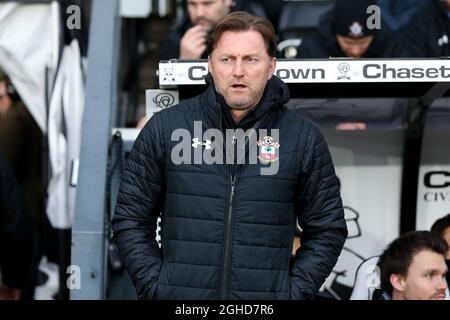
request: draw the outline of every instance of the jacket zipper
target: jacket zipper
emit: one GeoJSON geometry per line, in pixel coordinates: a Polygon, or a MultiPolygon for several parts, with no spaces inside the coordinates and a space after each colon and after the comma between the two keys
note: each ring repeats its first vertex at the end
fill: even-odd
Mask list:
{"type": "Polygon", "coordinates": [[[235,190],[236,174],[230,174],[230,182],[231,188],[230,193],[228,213],[225,229],[225,244],[223,265],[222,282],[222,286],[221,290],[220,297],[223,300],[227,298],[228,285],[230,269],[231,243],[230,245],[231,239],[231,230],[233,218],[232,216],[233,212],[234,199],[235,195],[235,190]]]}
{"type": "MultiPolygon", "coordinates": [[[[233,218],[233,209],[235,194],[236,182],[236,178],[238,174],[240,166],[239,164],[236,164],[237,168],[235,170],[231,169],[230,172],[230,191],[229,204],[225,228],[225,236],[224,257],[222,267],[223,265],[222,279],[220,292],[219,299],[223,300],[227,299],[228,293],[228,287],[229,277],[231,265],[230,261],[231,259],[231,239],[232,231],[231,233],[233,218]]],[[[264,117],[257,121],[253,128],[254,130],[258,129],[264,117]]],[[[245,141],[244,147],[249,142],[245,141]]]]}

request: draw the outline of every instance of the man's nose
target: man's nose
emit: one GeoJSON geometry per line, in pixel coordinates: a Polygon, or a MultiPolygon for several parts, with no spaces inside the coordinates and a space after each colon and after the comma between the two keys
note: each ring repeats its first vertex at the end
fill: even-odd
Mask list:
{"type": "Polygon", "coordinates": [[[438,287],[439,290],[443,290],[443,291],[447,289],[448,286],[445,278],[443,276],[441,279],[440,277],[438,284],[437,283],[438,287]]]}
{"type": "Polygon", "coordinates": [[[236,61],[236,62],[233,69],[233,75],[236,77],[242,77],[244,74],[244,69],[243,65],[241,61],[236,61]]]}
{"type": "Polygon", "coordinates": [[[197,18],[202,17],[204,17],[205,13],[205,8],[203,6],[199,5],[198,5],[195,10],[195,13],[197,18]]]}

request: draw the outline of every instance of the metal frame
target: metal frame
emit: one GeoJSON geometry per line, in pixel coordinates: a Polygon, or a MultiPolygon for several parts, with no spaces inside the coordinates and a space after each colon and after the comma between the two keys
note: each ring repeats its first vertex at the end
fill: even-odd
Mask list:
{"type": "Polygon", "coordinates": [[[119,0],[97,0],[93,2],[88,57],[89,64],[87,75],[85,108],[83,118],[83,125],[79,176],[74,223],[72,230],[72,257],[71,264],[79,267],[81,272],[81,289],[71,290],[71,299],[104,299],[106,292],[106,278],[105,221],[105,188],[107,175],[108,153],[108,148],[111,138],[111,124],[115,119],[118,101],[118,78],[120,34],[121,20],[119,16],[119,0]]]}
{"type": "Polygon", "coordinates": [[[421,163],[423,142],[425,128],[428,111],[433,103],[444,95],[450,88],[450,82],[437,82],[421,97],[418,104],[412,108],[409,121],[405,133],[403,160],[402,190],[400,215],[401,219],[400,224],[400,233],[402,234],[406,232],[416,230],[417,214],[417,201],[411,201],[411,199],[418,199],[419,171],[421,163]]]}

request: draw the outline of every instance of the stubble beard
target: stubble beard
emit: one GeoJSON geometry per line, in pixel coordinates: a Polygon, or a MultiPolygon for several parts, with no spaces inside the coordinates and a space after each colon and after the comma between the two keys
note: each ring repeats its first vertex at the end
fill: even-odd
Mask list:
{"type": "Polygon", "coordinates": [[[237,105],[229,104],[227,102],[227,104],[230,108],[230,109],[243,111],[246,110],[250,109],[251,107],[247,104],[241,104],[237,105]]]}

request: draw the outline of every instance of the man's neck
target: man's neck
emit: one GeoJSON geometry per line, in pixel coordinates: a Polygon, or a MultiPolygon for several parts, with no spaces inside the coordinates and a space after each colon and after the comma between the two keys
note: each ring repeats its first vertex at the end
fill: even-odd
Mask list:
{"type": "Polygon", "coordinates": [[[238,125],[241,120],[245,117],[245,115],[249,113],[253,108],[249,109],[241,110],[231,109],[230,107],[230,113],[233,120],[236,126],[238,125]]]}
{"type": "Polygon", "coordinates": [[[405,298],[403,294],[402,293],[395,290],[393,290],[392,295],[392,300],[405,300],[405,298]]]}

